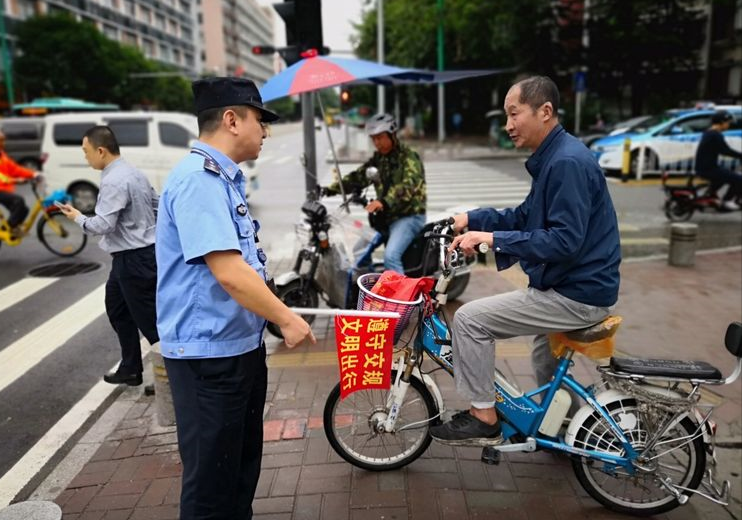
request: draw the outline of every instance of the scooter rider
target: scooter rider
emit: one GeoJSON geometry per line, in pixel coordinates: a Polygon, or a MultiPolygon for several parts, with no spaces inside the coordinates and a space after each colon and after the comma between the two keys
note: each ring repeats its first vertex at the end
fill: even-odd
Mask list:
{"type": "MultiPolygon", "coordinates": [[[[356,170],[342,178],[343,191],[361,190],[373,183],[377,194],[377,199],[369,202],[365,209],[370,215],[375,229],[381,233],[386,242],[384,264],[386,269],[404,274],[402,256],[405,250],[425,225],[426,189],[423,164],[417,152],[399,142],[396,134],[397,124],[393,116],[386,114],[377,114],[369,119],[366,124],[366,133],[372,140],[376,150],[372,157],[356,170]],[[366,170],[372,167],[378,168],[379,176],[371,180],[366,177],[366,170]]],[[[336,182],[320,190],[323,195],[332,195],[340,193],[340,183],[336,182]]]]}
{"type": "Polygon", "coordinates": [[[695,160],[696,173],[701,177],[707,179],[720,188],[725,184],[729,184],[720,208],[726,210],[735,210],[740,209],[739,203],[742,199],[742,174],[736,173],[719,165],[718,160],[719,154],[742,159],[742,153],[729,147],[722,133],[730,128],[733,117],[729,112],[721,110],[714,113],[711,118],[711,127],[703,133],[697,149],[695,160]]]}

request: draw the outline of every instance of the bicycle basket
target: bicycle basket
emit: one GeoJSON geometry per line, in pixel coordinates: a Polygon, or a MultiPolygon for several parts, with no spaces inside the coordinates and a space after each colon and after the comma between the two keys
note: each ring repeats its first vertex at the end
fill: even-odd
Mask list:
{"type": "Polygon", "coordinates": [[[359,292],[357,310],[397,312],[400,316],[395,328],[394,335],[394,343],[397,343],[401,335],[406,328],[413,313],[423,303],[423,295],[419,294],[417,298],[413,301],[401,301],[381,296],[371,292],[371,288],[375,285],[381,274],[377,273],[369,273],[359,276],[357,282],[359,292]]]}

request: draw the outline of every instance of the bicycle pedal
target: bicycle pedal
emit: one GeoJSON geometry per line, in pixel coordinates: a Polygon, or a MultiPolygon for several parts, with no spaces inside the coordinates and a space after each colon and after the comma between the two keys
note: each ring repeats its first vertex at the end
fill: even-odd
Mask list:
{"type": "Polygon", "coordinates": [[[499,465],[501,458],[501,453],[493,447],[489,446],[485,446],[482,451],[481,457],[481,461],[489,465],[499,465]]]}

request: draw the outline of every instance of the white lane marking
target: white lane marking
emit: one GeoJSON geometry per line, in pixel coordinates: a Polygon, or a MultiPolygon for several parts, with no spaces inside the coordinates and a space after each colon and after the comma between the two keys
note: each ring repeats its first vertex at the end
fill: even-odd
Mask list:
{"type": "Polygon", "coordinates": [[[0,374],[0,392],[76,334],[90,323],[104,313],[101,303],[104,301],[105,285],[103,284],[67,309],[49,320],[13,343],[0,352],[0,366],[3,370],[0,374]]]}
{"type": "MultiPolygon", "coordinates": [[[[117,387],[101,380],[91,388],[85,396],[81,399],[51,428],[45,434],[7,473],[0,478],[0,508],[6,507],[26,485],[31,480],[80,428],[117,387]]],[[[145,339],[141,339],[143,358],[148,351],[150,345],[145,339]]],[[[118,363],[111,368],[112,372],[117,368],[118,363]]]]}
{"type": "Polygon", "coordinates": [[[33,294],[59,280],[52,277],[48,278],[28,277],[20,280],[0,290],[0,312],[1,312],[33,294]]]}

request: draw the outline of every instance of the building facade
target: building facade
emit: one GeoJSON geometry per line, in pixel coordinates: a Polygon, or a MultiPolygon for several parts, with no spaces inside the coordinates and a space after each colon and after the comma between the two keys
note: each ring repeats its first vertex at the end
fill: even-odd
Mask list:
{"type": "Polygon", "coordinates": [[[137,47],[147,58],[176,66],[188,75],[195,76],[201,71],[200,50],[197,27],[197,17],[198,9],[197,0],[0,0],[4,2],[7,37],[12,40],[13,28],[16,24],[32,16],[64,12],[72,14],[78,21],[90,21],[107,37],[120,43],[137,47]]]}
{"type": "Polygon", "coordinates": [[[272,55],[252,55],[252,47],[258,45],[273,45],[273,9],[259,6],[256,0],[202,0],[199,23],[203,45],[201,56],[204,74],[215,75],[244,76],[262,84],[274,74],[274,59],[272,55]]]}

